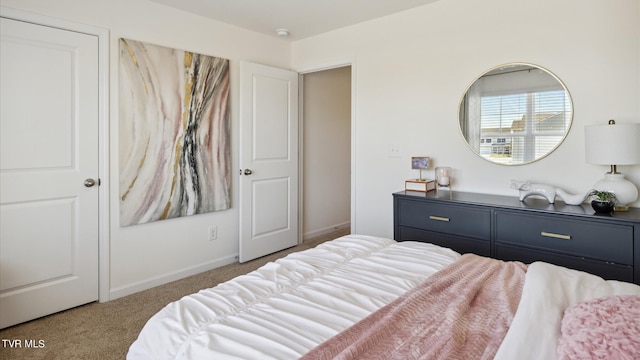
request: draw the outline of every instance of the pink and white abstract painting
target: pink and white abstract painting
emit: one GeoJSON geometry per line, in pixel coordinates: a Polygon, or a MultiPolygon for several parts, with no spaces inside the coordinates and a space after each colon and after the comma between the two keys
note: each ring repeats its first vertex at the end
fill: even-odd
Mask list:
{"type": "Polygon", "coordinates": [[[120,147],[119,151],[120,223],[125,226],[227,209],[230,205],[231,170],[230,162],[229,65],[229,60],[120,38],[119,47],[119,85],[120,147]]]}

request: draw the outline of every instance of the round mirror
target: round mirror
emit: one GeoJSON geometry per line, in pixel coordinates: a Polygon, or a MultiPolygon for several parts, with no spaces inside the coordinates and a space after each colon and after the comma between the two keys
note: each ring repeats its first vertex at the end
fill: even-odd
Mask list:
{"type": "Polygon", "coordinates": [[[459,109],[459,123],[462,135],[471,149],[481,157],[496,164],[509,165],[519,165],[534,162],[546,156],[559,146],[566,136],[572,123],[573,108],[570,95],[564,84],[553,74],[547,70],[535,65],[523,63],[511,63],[493,68],[483,74],[470,85],[461,99],[459,109]]]}

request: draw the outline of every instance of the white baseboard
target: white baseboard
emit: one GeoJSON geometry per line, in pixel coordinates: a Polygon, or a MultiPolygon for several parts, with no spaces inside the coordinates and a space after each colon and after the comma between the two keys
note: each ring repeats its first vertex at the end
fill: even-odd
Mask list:
{"type": "Polygon", "coordinates": [[[116,288],[110,290],[109,296],[109,300],[113,300],[158,286],[166,284],[170,282],[178,280],[223,266],[237,262],[238,257],[237,254],[191,267],[175,272],[152,278],[148,280],[142,281],[116,288]]]}
{"type": "Polygon", "coordinates": [[[343,223],[330,226],[324,228],[306,232],[303,235],[303,239],[305,240],[325,235],[326,234],[340,230],[347,229],[349,229],[351,225],[351,221],[348,221],[343,223]]]}
{"type": "MultiPolygon", "coordinates": [[[[233,255],[191,267],[175,272],[156,277],[146,280],[111,289],[109,293],[109,300],[113,300],[158,286],[165,284],[220,267],[237,262],[237,255],[233,255]]],[[[320,229],[308,232],[303,235],[304,239],[314,238],[320,236],[339,230],[350,228],[351,224],[349,221],[344,223],[338,224],[320,229]]]]}

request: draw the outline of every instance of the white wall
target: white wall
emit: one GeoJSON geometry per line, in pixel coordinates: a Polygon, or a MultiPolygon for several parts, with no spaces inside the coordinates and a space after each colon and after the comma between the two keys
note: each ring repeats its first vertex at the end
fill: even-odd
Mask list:
{"type": "MultiPolygon", "coordinates": [[[[118,39],[122,37],[231,59],[232,109],[238,109],[238,60],[246,60],[285,68],[312,69],[353,60],[354,94],[355,198],[356,232],[392,236],[391,193],[402,188],[404,179],[415,176],[408,163],[411,155],[431,155],[438,165],[448,165],[457,169],[459,189],[516,195],[508,187],[510,178],[529,179],[553,184],[574,192],[585,191],[608,169],[584,163],[584,125],[602,123],[613,117],[620,122],[640,122],[640,13],[638,0],[549,0],[527,1],[501,0],[441,0],[423,7],[291,44],[286,42],[199,17],[144,0],[1,0],[3,6],[105,28],[110,31],[110,233],[110,290],[113,298],[233,261],[238,249],[238,208],[237,177],[233,181],[232,210],[168,220],[123,228],[119,227],[118,172],[118,39]],[[565,142],[551,155],[539,162],[522,167],[502,167],[485,162],[469,151],[457,129],[457,108],[460,97],[471,81],[486,69],[510,61],[527,61],[546,67],[562,79],[572,93],[575,109],[574,125],[565,142]],[[388,144],[401,144],[402,158],[388,157],[388,144]],[[218,225],[218,241],[207,242],[208,225],[218,225]]],[[[238,169],[238,112],[232,110],[232,168],[238,169]]],[[[640,166],[624,166],[620,168],[636,185],[640,185],[640,166]]]]}
{"type": "MultiPolygon", "coordinates": [[[[456,189],[516,196],[516,192],[508,187],[511,179],[530,180],[554,185],[573,193],[586,193],[609,168],[584,162],[584,126],[594,124],[605,124],[611,117],[619,122],[640,122],[640,3],[636,0],[550,0],[528,1],[498,0],[440,0],[423,7],[295,42],[292,49],[293,69],[305,69],[343,58],[354,58],[355,154],[355,232],[392,237],[392,193],[403,189],[403,180],[417,175],[410,167],[410,156],[429,155],[438,165],[451,166],[456,170],[456,189]],[[473,154],[464,142],[458,128],[457,114],[460,98],[470,83],[485,70],[508,62],[530,62],[551,70],[566,84],[572,96],[575,110],[572,128],[562,145],[553,153],[542,160],[529,165],[509,167],[492,164],[473,154]],[[389,157],[389,144],[400,144],[401,158],[389,157]]],[[[629,180],[640,186],[640,165],[619,167],[629,180]]]]}
{"type": "Polygon", "coordinates": [[[347,66],[338,68],[305,74],[303,79],[303,230],[305,238],[319,236],[339,228],[346,228],[350,227],[351,161],[351,68],[347,66]]]}
{"type": "Polygon", "coordinates": [[[238,169],[238,100],[239,60],[246,60],[279,67],[288,68],[290,59],[290,44],[274,37],[269,37],[177,10],[145,0],[2,0],[2,6],[108,29],[110,33],[110,202],[110,297],[115,298],[175,279],[233,262],[238,252],[238,179],[234,176],[232,187],[232,206],[230,210],[156,222],[122,228],[119,224],[118,153],[118,38],[125,38],[231,59],[232,145],[232,169],[238,169]],[[218,239],[210,242],[206,239],[209,225],[218,225],[218,239]]]}

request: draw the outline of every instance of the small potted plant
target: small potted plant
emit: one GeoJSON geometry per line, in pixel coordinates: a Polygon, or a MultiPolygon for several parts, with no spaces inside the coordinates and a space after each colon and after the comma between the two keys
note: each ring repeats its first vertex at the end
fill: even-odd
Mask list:
{"type": "Polygon", "coordinates": [[[591,204],[594,210],[598,213],[610,214],[613,210],[617,199],[614,193],[608,191],[598,190],[592,189],[588,194],[592,199],[591,204]]]}

